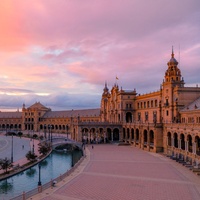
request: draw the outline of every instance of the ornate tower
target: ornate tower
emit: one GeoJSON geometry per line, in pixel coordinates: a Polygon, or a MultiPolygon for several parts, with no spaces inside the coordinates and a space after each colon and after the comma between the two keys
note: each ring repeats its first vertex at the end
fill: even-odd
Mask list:
{"type": "Polygon", "coordinates": [[[180,69],[178,67],[178,63],[174,56],[174,53],[173,48],[172,46],[172,51],[171,58],[167,64],[168,65],[168,69],[166,70],[165,75],[162,86],[162,100],[161,104],[162,108],[162,118],[163,122],[168,123],[172,122],[176,122],[178,119],[178,101],[179,95],[177,91],[178,91],[178,88],[184,87],[184,83],[185,85],[183,78],[182,78],[180,69]]]}
{"type": "Polygon", "coordinates": [[[108,115],[107,117],[108,113],[108,99],[110,95],[109,90],[107,86],[107,83],[105,83],[105,88],[104,86],[101,102],[101,121],[106,122],[104,121],[108,121],[108,115]]]}
{"type": "Polygon", "coordinates": [[[181,72],[179,68],[178,67],[178,63],[176,59],[174,57],[173,47],[172,46],[172,51],[171,58],[167,64],[168,66],[168,68],[165,73],[165,80],[163,84],[167,85],[170,84],[168,85],[173,85],[173,87],[177,85],[177,86],[182,87],[184,87],[184,83],[183,78],[181,80],[181,72]]]}

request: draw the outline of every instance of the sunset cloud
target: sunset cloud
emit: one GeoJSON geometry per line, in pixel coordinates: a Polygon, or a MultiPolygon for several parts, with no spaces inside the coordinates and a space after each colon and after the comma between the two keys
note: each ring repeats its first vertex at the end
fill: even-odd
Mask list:
{"type": "Polygon", "coordinates": [[[0,97],[1,107],[7,107],[18,108],[24,103],[31,105],[35,101],[39,101],[56,109],[65,109],[91,107],[99,107],[101,95],[106,80],[110,89],[115,82],[116,74],[119,78],[118,85],[126,89],[135,89],[139,94],[158,90],[162,82],[167,65],[171,55],[171,49],[173,44],[176,59],[180,62],[180,68],[186,84],[193,85],[200,84],[198,73],[200,64],[200,28],[199,24],[200,14],[200,0],[175,0],[171,2],[164,0],[159,1],[155,0],[110,0],[106,1],[90,0],[81,1],[77,0],[23,0],[17,1],[8,0],[0,2],[0,97]]]}

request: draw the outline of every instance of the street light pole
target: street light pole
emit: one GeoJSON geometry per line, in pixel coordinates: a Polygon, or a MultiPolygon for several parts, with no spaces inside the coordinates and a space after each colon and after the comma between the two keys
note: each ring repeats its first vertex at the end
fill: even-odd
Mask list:
{"type": "Polygon", "coordinates": [[[41,164],[40,163],[38,164],[39,170],[39,177],[38,186],[41,186],[42,185],[41,180],[41,164]]]}
{"type": "Polygon", "coordinates": [[[33,144],[32,151],[34,155],[34,137],[33,139],[33,144]]]}
{"type": "Polygon", "coordinates": [[[51,137],[51,144],[53,139],[52,136],[52,125],[50,125],[50,129],[51,137]]]}
{"type": "Polygon", "coordinates": [[[44,124],[44,136],[46,140],[46,124],[44,124]]]}
{"type": "Polygon", "coordinates": [[[67,141],[68,139],[68,125],[66,125],[67,137],[67,141]]]}
{"type": "Polygon", "coordinates": [[[12,139],[11,152],[11,163],[13,163],[13,132],[12,134],[12,139]]]}
{"type": "Polygon", "coordinates": [[[48,139],[50,142],[50,125],[48,125],[49,132],[48,139]]]}

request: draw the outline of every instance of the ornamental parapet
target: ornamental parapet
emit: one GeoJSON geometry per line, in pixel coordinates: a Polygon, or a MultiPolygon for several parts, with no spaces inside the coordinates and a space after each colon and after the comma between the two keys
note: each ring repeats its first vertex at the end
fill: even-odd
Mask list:
{"type": "Polygon", "coordinates": [[[122,124],[122,122],[78,122],[78,125],[81,126],[113,126],[111,125],[116,126],[116,125],[121,126],[122,124]]]}
{"type": "Polygon", "coordinates": [[[130,127],[134,127],[132,126],[137,127],[141,127],[139,128],[145,127],[149,127],[162,128],[163,126],[163,124],[161,123],[153,123],[143,122],[135,121],[137,122],[125,123],[124,121],[123,126],[130,127]]]}
{"type": "Polygon", "coordinates": [[[187,130],[196,131],[200,131],[200,124],[198,123],[166,123],[164,124],[165,128],[173,130],[173,129],[176,130],[187,130]]]}

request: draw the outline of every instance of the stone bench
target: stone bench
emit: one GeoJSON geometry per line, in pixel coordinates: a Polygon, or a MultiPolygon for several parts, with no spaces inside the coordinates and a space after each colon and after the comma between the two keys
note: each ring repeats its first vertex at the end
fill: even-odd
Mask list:
{"type": "Polygon", "coordinates": [[[194,172],[199,172],[200,174],[200,170],[199,166],[194,166],[192,170],[194,172]]]}
{"type": "Polygon", "coordinates": [[[18,164],[16,166],[15,164],[12,168],[14,169],[12,170],[16,170],[20,168],[20,165],[18,164]]]}

